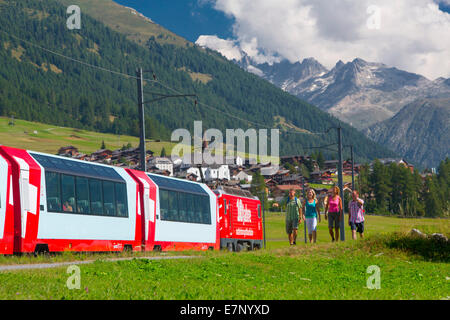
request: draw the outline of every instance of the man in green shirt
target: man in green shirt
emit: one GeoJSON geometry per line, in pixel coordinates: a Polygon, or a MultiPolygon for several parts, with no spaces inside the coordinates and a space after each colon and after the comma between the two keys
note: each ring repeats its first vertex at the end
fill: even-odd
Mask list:
{"type": "Polygon", "coordinates": [[[299,199],[295,195],[295,190],[291,189],[289,192],[289,196],[286,202],[286,231],[288,235],[290,245],[295,245],[297,236],[298,228],[298,224],[302,222],[302,217],[303,217],[301,209],[301,203],[299,199]]]}

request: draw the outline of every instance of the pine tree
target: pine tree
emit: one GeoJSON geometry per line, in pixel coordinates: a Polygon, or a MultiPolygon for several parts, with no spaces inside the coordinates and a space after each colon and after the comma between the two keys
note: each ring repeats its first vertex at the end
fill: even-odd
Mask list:
{"type": "Polygon", "coordinates": [[[318,155],[317,156],[317,163],[320,169],[322,170],[324,167],[324,163],[325,161],[322,151],[319,151],[318,155]]]}
{"type": "Polygon", "coordinates": [[[427,177],[424,188],[424,196],[423,196],[425,204],[425,215],[429,217],[434,217],[441,216],[443,212],[442,202],[439,196],[439,189],[437,183],[437,179],[434,177],[427,177]]]}
{"type": "Polygon", "coordinates": [[[265,207],[267,207],[267,198],[266,187],[264,178],[259,172],[255,172],[253,175],[251,186],[250,190],[252,194],[260,198],[261,202],[264,202],[265,207]],[[261,200],[261,196],[263,197],[261,200]]]}

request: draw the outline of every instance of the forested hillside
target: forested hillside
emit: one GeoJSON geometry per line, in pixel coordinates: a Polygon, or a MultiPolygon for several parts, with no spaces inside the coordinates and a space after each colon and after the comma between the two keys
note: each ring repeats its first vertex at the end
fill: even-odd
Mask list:
{"type": "Polygon", "coordinates": [[[404,155],[409,159],[426,167],[437,167],[441,160],[450,156],[450,99],[419,99],[405,106],[392,118],[376,124],[367,129],[367,135],[375,141],[383,145],[388,146],[404,155]]]}
{"type": "MultiPolygon", "coordinates": [[[[335,129],[326,134],[315,135],[301,132],[323,132],[339,123],[336,119],[315,107],[277,88],[268,82],[241,69],[218,54],[187,43],[183,46],[167,44],[158,41],[159,36],[152,36],[145,45],[127,39],[125,35],[117,32],[83,13],[81,30],[68,30],[66,7],[53,0],[47,1],[34,0],[0,1],[0,115],[9,116],[58,125],[122,134],[138,135],[136,79],[122,74],[134,76],[137,67],[152,71],[145,76],[152,81],[154,74],[159,82],[184,93],[196,93],[200,103],[196,105],[189,99],[169,99],[146,105],[147,123],[147,135],[153,138],[169,139],[171,130],[178,128],[192,129],[194,120],[203,120],[203,128],[217,128],[223,130],[227,128],[271,128],[277,126],[288,128],[295,133],[284,133],[280,139],[282,154],[307,153],[314,151],[308,147],[328,144],[336,140],[335,129]],[[77,62],[72,59],[122,73],[113,73],[77,62]]],[[[362,160],[392,156],[393,152],[369,140],[361,133],[347,125],[343,125],[344,144],[354,144],[357,160],[362,160]]],[[[173,93],[156,82],[146,81],[145,91],[155,91],[163,93],[173,93]]],[[[336,156],[334,151],[324,150],[325,155],[329,157],[336,156]]]]}

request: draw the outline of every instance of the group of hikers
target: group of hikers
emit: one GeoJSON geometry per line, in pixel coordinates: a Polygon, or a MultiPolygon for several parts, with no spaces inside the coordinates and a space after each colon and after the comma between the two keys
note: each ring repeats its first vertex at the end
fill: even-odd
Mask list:
{"type": "MultiPolygon", "coordinates": [[[[295,190],[291,188],[286,203],[286,231],[288,235],[290,245],[296,245],[298,227],[304,220],[308,233],[310,242],[316,242],[317,238],[317,224],[321,222],[321,215],[319,202],[313,189],[309,189],[306,194],[306,198],[302,203],[295,195],[295,190]]],[[[340,196],[340,191],[338,187],[334,186],[324,201],[324,214],[325,220],[328,220],[328,227],[332,242],[338,241],[339,235],[340,223],[344,218],[342,200],[340,196]]],[[[359,196],[358,191],[354,190],[352,193],[352,199],[349,203],[348,223],[352,232],[352,239],[356,240],[356,233],[359,233],[362,239],[364,236],[364,201],[359,196]]]]}

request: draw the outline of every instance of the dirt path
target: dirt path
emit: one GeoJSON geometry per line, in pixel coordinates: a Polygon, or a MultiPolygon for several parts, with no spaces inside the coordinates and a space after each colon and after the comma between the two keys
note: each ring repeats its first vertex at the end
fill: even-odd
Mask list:
{"type": "Polygon", "coordinates": [[[53,263],[26,264],[12,265],[6,265],[0,266],[0,272],[5,271],[25,270],[36,269],[42,269],[55,268],[65,266],[73,265],[88,264],[92,263],[96,261],[103,261],[112,262],[119,261],[136,259],[159,260],[184,259],[201,258],[198,256],[166,256],[164,257],[138,257],[120,258],[98,259],[94,260],[76,261],[63,262],[53,263]]]}

